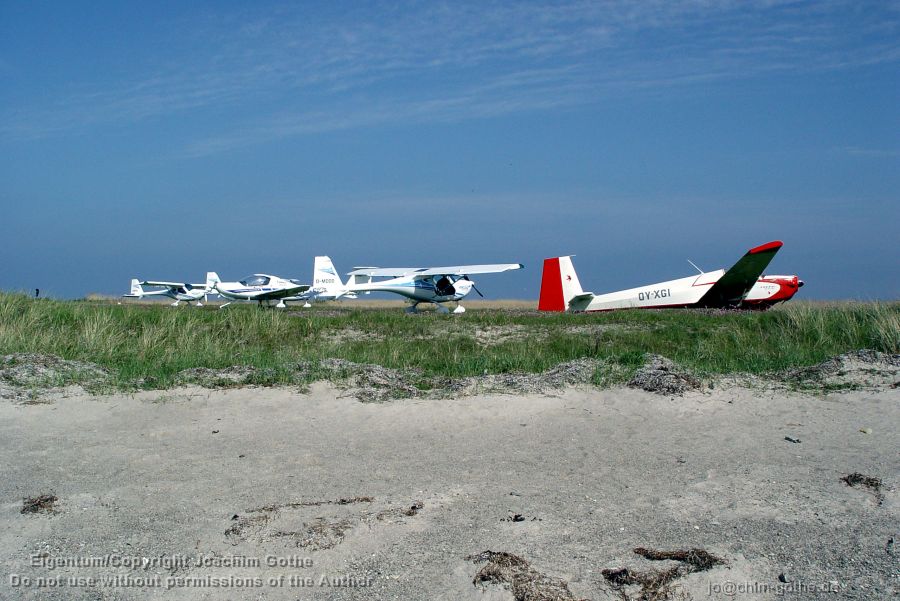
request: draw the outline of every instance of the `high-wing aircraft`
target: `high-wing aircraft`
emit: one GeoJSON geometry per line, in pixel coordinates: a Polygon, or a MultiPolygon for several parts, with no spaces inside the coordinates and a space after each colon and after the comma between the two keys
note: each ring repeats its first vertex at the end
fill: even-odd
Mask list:
{"type": "Polygon", "coordinates": [[[276,308],[286,308],[284,300],[298,295],[309,290],[310,286],[306,284],[302,284],[297,280],[285,279],[275,276],[264,274],[254,274],[236,282],[222,282],[216,272],[211,272],[209,276],[214,288],[218,294],[228,299],[228,302],[220,306],[221,309],[235,301],[257,301],[261,307],[264,302],[268,305],[273,301],[277,301],[276,308]]]}
{"type": "Polygon", "coordinates": [[[629,308],[719,307],[726,308],[768,308],[775,304],[789,300],[805,284],[795,275],[761,275],[782,245],[782,241],[774,241],[751,249],[730,269],[704,272],[698,268],[699,274],[683,278],[601,295],[583,291],[569,255],[545,259],[543,268],[539,307],[543,311],[601,311],[629,308]]]}
{"type": "Polygon", "coordinates": [[[445,313],[450,311],[441,304],[453,301],[458,303],[453,313],[463,313],[466,309],[458,302],[473,290],[483,296],[469,276],[477,274],[505,272],[509,270],[522,269],[524,264],[506,264],[472,265],[426,268],[393,268],[357,267],[349,273],[351,279],[346,287],[352,292],[392,292],[408,298],[412,303],[407,312],[416,312],[418,304],[424,302],[435,304],[439,311],[445,313]],[[374,278],[386,278],[378,280],[374,278]]]}
{"type": "Polygon", "coordinates": [[[188,303],[196,301],[196,306],[202,307],[201,299],[206,301],[209,294],[215,294],[210,277],[211,273],[207,273],[207,284],[194,284],[178,282],[150,281],[141,281],[137,279],[131,279],[130,293],[123,295],[123,298],[140,298],[158,296],[163,296],[175,299],[171,306],[178,306],[182,300],[188,303]],[[165,289],[147,291],[143,290],[144,286],[160,288],[165,289]]]}

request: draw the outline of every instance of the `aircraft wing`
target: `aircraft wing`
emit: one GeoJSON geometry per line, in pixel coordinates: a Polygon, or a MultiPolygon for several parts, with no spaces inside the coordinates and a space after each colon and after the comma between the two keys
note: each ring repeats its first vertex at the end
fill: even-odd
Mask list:
{"type": "Polygon", "coordinates": [[[187,286],[189,285],[181,282],[148,281],[143,281],[139,283],[144,286],[155,286],[171,288],[178,288],[187,286]]]}
{"type": "Polygon", "coordinates": [[[305,292],[310,289],[310,285],[299,285],[294,287],[262,293],[252,297],[252,300],[275,300],[298,295],[305,292]]]}
{"type": "Polygon", "coordinates": [[[721,276],[698,302],[698,306],[713,307],[725,307],[735,305],[741,301],[755,284],[776,253],[784,244],[780,241],[774,241],[751,249],[734,265],[721,276]]]}
{"type": "Polygon", "coordinates": [[[446,275],[468,275],[488,273],[494,273],[523,268],[523,264],[488,264],[486,265],[471,265],[422,268],[359,268],[347,274],[352,276],[361,275],[373,277],[392,277],[446,275]]]}
{"type": "Polygon", "coordinates": [[[355,269],[347,274],[352,276],[361,275],[373,277],[400,277],[408,275],[415,274],[425,268],[407,267],[409,268],[388,268],[366,267],[356,267],[355,269]]]}

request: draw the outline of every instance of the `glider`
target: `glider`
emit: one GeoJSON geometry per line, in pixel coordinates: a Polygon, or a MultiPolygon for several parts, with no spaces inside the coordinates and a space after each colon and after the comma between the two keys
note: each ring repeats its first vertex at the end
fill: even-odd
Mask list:
{"type": "Polygon", "coordinates": [[[631,308],[681,308],[690,307],[751,308],[766,309],[775,304],[791,299],[805,283],[795,275],[761,275],[783,244],[780,240],[751,248],[731,269],[704,272],[698,268],[698,275],[600,295],[583,291],[569,255],[545,259],[538,310],[562,312],[602,311],[631,308]]]}

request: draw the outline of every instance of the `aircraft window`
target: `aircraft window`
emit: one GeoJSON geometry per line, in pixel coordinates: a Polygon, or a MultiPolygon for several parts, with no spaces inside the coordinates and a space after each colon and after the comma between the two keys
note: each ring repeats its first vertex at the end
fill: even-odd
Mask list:
{"type": "Polygon", "coordinates": [[[453,280],[448,276],[435,276],[435,289],[438,294],[442,296],[450,296],[456,293],[453,285],[453,280]]]}
{"type": "Polygon", "coordinates": [[[265,276],[261,276],[253,275],[255,276],[250,276],[240,281],[241,284],[245,286],[263,286],[269,283],[270,278],[265,276]]]}

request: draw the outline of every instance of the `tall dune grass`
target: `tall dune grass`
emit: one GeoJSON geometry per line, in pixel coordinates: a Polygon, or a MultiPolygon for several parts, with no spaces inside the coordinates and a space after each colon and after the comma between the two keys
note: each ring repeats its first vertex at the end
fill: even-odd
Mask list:
{"type": "Polygon", "coordinates": [[[0,294],[0,355],[21,352],[49,354],[99,364],[112,372],[116,384],[127,386],[140,378],[154,386],[170,385],[179,371],[194,367],[222,368],[237,364],[268,368],[266,383],[291,382],[298,362],[333,357],[400,368],[417,367],[429,375],[461,376],[517,371],[540,372],[561,362],[583,357],[594,357],[629,370],[642,363],[645,352],[664,355],[700,373],[713,374],[736,372],[761,373],[814,364],[834,355],[866,347],[888,353],[900,353],[900,303],[831,303],[795,302],[769,312],[625,311],[585,315],[548,314],[519,310],[483,309],[460,316],[430,314],[408,316],[398,309],[355,308],[351,301],[336,307],[323,304],[300,314],[235,305],[226,309],[113,304],[104,302],[36,300],[21,294],[0,294]],[[491,344],[492,333],[500,337],[491,344]]]}

